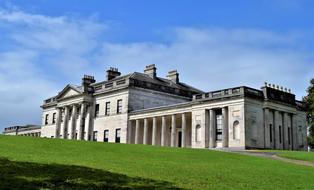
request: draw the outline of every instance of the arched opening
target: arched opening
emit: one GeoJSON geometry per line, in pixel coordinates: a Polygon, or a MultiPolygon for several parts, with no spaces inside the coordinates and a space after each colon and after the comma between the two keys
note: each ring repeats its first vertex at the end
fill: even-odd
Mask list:
{"type": "Polygon", "coordinates": [[[198,123],[198,125],[196,125],[195,132],[195,140],[196,142],[200,142],[201,140],[201,127],[198,123]]]}
{"type": "Polygon", "coordinates": [[[233,124],[233,139],[236,140],[240,140],[240,127],[239,123],[240,125],[239,121],[235,121],[233,124]]]}

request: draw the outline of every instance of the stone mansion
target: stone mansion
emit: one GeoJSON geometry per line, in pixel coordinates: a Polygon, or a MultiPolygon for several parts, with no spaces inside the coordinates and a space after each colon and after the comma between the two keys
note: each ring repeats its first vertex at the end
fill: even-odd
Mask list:
{"type": "Polygon", "coordinates": [[[110,68],[107,72],[106,81],[96,82],[94,77],[85,75],[80,86],[68,85],[55,96],[45,100],[42,106],[43,111],[42,118],[41,137],[96,141],[103,142],[141,144],[160,146],[202,148],[224,148],[305,150],[307,146],[307,130],[306,115],[303,108],[302,102],[296,100],[294,95],[289,90],[265,83],[261,90],[243,86],[209,92],[204,92],[181,82],[177,71],[169,72],[167,78],[160,78],[157,74],[155,65],[148,65],[142,73],[136,72],[122,76],[118,69],[110,68]]]}

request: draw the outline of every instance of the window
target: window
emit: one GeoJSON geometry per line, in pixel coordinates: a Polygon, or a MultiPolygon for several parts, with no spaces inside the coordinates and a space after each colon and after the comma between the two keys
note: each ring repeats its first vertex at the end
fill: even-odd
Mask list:
{"type": "Polygon", "coordinates": [[[108,142],[109,140],[109,130],[104,130],[104,142],[108,142]]]}
{"type": "Polygon", "coordinates": [[[280,125],[279,128],[279,142],[282,143],[282,129],[281,131],[282,127],[280,125]]]}
{"type": "Polygon", "coordinates": [[[116,129],[116,134],[115,141],[116,143],[120,143],[121,129],[116,129]]]}
{"type": "Polygon", "coordinates": [[[45,125],[47,125],[48,124],[49,114],[46,114],[45,117],[45,125]]]}
{"type": "Polygon", "coordinates": [[[99,114],[99,104],[96,104],[95,109],[95,116],[96,118],[99,114]]]}
{"type": "Polygon", "coordinates": [[[56,113],[53,113],[52,125],[53,124],[57,123],[56,122],[56,113]]]}
{"type": "Polygon", "coordinates": [[[117,101],[117,114],[123,113],[122,112],[122,99],[121,99],[117,101]]]}
{"type": "Polygon", "coordinates": [[[222,139],[222,126],[223,128],[222,124],[223,126],[222,119],[222,115],[217,115],[216,118],[216,141],[221,141],[222,139]]]}
{"type": "Polygon", "coordinates": [[[93,131],[93,141],[97,141],[97,131],[93,131]]]}
{"type": "Polygon", "coordinates": [[[200,142],[201,140],[201,127],[198,123],[198,125],[196,125],[195,132],[195,140],[196,142],[200,142]]]}
{"type": "Polygon", "coordinates": [[[270,124],[269,127],[269,132],[270,142],[272,142],[272,138],[273,140],[272,135],[272,124],[270,124]]]}
{"type": "Polygon", "coordinates": [[[105,109],[105,114],[106,116],[110,115],[110,102],[106,102],[105,109]]]}
{"type": "Polygon", "coordinates": [[[240,140],[240,128],[239,121],[235,121],[233,124],[233,139],[236,140],[240,140]]]}

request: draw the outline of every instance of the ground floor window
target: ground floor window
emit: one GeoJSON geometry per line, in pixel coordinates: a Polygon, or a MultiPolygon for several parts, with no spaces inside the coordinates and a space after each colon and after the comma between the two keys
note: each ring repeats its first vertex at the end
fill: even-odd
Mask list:
{"type": "Polygon", "coordinates": [[[115,141],[116,143],[120,143],[121,129],[116,129],[116,134],[115,141]]]}
{"type": "Polygon", "coordinates": [[[198,125],[196,125],[196,128],[195,131],[196,129],[195,134],[195,141],[197,142],[201,141],[201,127],[198,123],[198,125]]]}
{"type": "Polygon", "coordinates": [[[222,115],[216,115],[216,141],[221,141],[222,139],[222,130],[223,126],[222,119],[222,115]]]}
{"type": "Polygon", "coordinates": [[[270,142],[272,142],[272,124],[270,124],[269,127],[269,132],[270,142]]]}
{"type": "Polygon", "coordinates": [[[104,130],[104,142],[108,142],[109,140],[109,130],[104,130]]]}
{"type": "Polygon", "coordinates": [[[97,131],[94,131],[93,134],[93,141],[97,141],[97,131]]]}
{"type": "Polygon", "coordinates": [[[279,126],[279,142],[282,143],[282,128],[283,127],[279,126]]]}

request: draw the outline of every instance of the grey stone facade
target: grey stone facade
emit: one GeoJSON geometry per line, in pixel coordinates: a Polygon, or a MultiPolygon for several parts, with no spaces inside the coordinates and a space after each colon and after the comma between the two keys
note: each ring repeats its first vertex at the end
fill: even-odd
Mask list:
{"type": "Polygon", "coordinates": [[[169,71],[167,78],[158,77],[155,65],[150,65],[145,68],[144,73],[136,72],[122,76],[118,70],[113,68],[107,71],[107,80],[98,83],[92,76],[84,76],[80,86],[68,85],[56,96],[45,100],[42,106],[43,110],[41,136],[44,137],[126,143],[145,144],[160,146],[203,148],[239,148],[248,149],[252,148],[271,149],[285,149],[302,150],[306,148],[306,119],[301,102],[295,100],[295,96],[289,91],[268,86],[267,84],[260,90],[243,86],[206,93],[181,82],[177,71],[169,71]]]}

